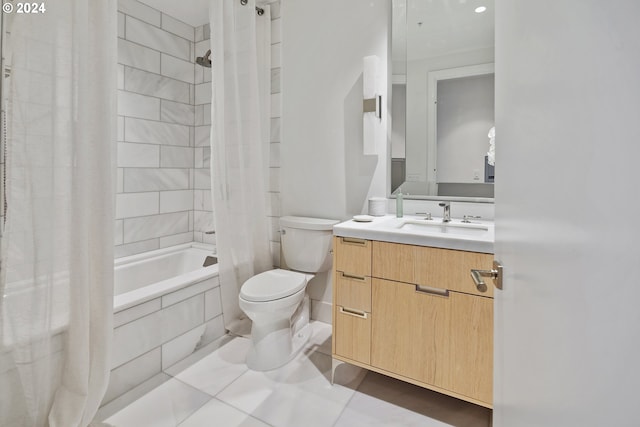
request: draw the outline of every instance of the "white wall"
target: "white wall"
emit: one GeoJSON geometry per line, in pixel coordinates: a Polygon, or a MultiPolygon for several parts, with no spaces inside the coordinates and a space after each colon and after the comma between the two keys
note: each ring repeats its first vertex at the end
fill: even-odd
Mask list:
{"type": "MultiPolygon", "coordinates": [[[[321,3],[310,0],[283,1],[282,8],[282,110],[281,187],[283,214],[343,219],[362,213],[369,196],[385,196],[387,187],[386,98],[387,87],[382,88],[384,109],[380,132],[379,156],[363,156],[362,151],[362,71],[363,57],[376,54],[381,60],[381,82],[387,82],[387,44],[390,10],[390,0],[328,0],[321,3]]],[[[325,274],[313,281],[309,288],[312,299],[331,302],[330,278],[325,274]]],[[[331,308],[324,305],[324,314],[331,308]]]]}
{"type": "MultiPolygon", "coordinates": [[[[381,81],[386,82],[387,40],[389,0],[328,0],[319,5],[315,0],[286,1],[282,6],[283,26],[282,171],[282,191],[283,213],[342,219],[361,212],[368,194],[384,195],[386,187],[386,143],[380,150],[380,157],[362,155],[362,65],[364,56],[377,55],[381,61],[381,81]]],[[[386,100],[386,87],[382,92],[386,100]]]]}

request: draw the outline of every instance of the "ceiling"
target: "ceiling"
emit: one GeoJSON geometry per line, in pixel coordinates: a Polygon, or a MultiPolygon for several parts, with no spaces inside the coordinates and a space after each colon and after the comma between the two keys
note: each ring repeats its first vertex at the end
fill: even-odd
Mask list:
{"type": "Polygon", "coordinates": [[[208,5],[210,0],[189,0],[185,1],[167,0],[140,0],[141,2],[188,24],[195,27],[208,23],[209,21],[208,5]],[[184,6],[188,4],[188,8],[184,6]]]}
{"type": "Polygon", "coordinates": [[[392,26],[393,38],[392,54],[394,61],[417,60],[455,54],[494,46],[494,0],[393,0],[393,22],[392,26]],[[483,13],[476,13],[475,9],[479,6],[484,6],[488,9],[483,13]]]}

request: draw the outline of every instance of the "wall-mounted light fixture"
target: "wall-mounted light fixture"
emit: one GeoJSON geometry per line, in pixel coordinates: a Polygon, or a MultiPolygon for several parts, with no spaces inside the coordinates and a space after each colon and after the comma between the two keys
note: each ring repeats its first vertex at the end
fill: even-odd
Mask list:
{"type": "Polygon", "coordinates": [[[382,98],[380,94],[379,69],[379,58],[375,55],[363,57],[363,150],[363,154],[368,155],[377,154],[376,132],[382,117],[382,98]]]}

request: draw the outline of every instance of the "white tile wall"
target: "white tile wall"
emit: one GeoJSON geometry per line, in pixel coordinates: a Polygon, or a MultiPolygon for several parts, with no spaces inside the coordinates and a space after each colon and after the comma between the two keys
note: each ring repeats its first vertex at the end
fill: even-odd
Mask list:
{"type": "Polygon", "coordinates": [[[118,10],[123,13],[132,16],[150,24],[157,26],[161,26],[161,12],[135,0],[118,0],[118,10]]]}
{"type": "Polygon", "coordinates": [[[163,13],[162,16],[162,21],[161,28],[174,34],[184,38],[191,41],[195,41],[195,29],[191,26],[170,16],[163,13]]]}
{"type": "MultiPolygon", "coordinates": [[[[194,242],[194,235],[193,231],[188,231],[190,232],[181,233],[169,236],[164,236],[159,239],[159,244],[160,248],[163,248],[185,243],[194,242]]],[[[190,224],[190,230],[192,227],[190,224]]]]}
{"type": "Polygon", "coordinates": [[[160,120],[160,99],[154,97],[141,95],[136,93],[119,90],[117,100],[117,111],[118,115],[154,120],[160,120]]]}
{"type": "Polygon", "coordinates": [[[145,192],[143,193],[122,193],[116,195],[116,218],[118,219],[150,215],[159,214],[159,192],[145,192]]]}
{"type": "Polygon", "coordinates": [[[133,43],[123,39],[118,39],[118,62],[124,65],[151,72],[158,73],[160,72],[160,52],[148,48],[135,43],[133,43]]]}
{"type": "Polygon", "coordinates": [[[108,391],[102,403],[110,402],[119,396],[160,373],[167,368],[224,335],[225,331],[220,303],[219,280],[216,276],[147,302],[118,312],[114,317],[114,338],[112,356],[112,369],[108,391]]]}
{"type": "Polygon", "coordinates": [[[160,213],[165,213],[185,211],[189,211],[193,209],[194,190],[181,190],[179,191],[164,191],[160,193],[160,213]]]}
{"type": "Polygon", "coordinates": [[[193,63],[164,53],[161,56],[161,74],[165,76],[169,77],[189,83],[194,83],[194,67],[193,63]]]}
{"type": "Polygon", "coordinates": [[[138,119],[130,117],[125,117],[125,142],[136,142],[160,144],[176,145],[189,146],[189,126],[172,123],[166,123],[152,120],[138,119]]]}
{"type": "Polygon", "coordinates": [[[193,126],[194,122],[196,107],[192,105],[183,103],[169,101],[163,99],[161,102],[161,113],[160,120],[164,122],[178,123],[185,125],[193,126]]]}
{"type": "Polygon", "coordinates": [[[211,81],[206,83],[198,84],[195,89],[195,105],[207,104],[211,104],[212,86],[211,81]]]}
{"type": "Polygon", "coordinates": [[[189,97],[190,85],[189,83],[154,73],[127,66],[125,69],[125,90],[147,95],[184,103],[190,103],[189,97]]]}
{"type": "Polygon", "coordinates": [[[181,147],[164,145],[160,148],[161,152],[161,160],[160,165],[161,167],[176,168],[193,168],[194,162],[194,148],[190,147],[181,147]]]}
{"type": "MultiPolygon", "coordinates": [[[[192,240],[215,242],[215,236],[203,233],[213,229],[210,168],[211,70],[195,65],[195,57],[204,55],[210,46],[208,25],[194,28],[135,0],[119,0],[118,45],[118,94],[119,106],[118,129],[118,164],[117,205],[116,256],[122,256],[192,240]],[[169,225],[166,215],[187,214],[179,217],[178,224],[169,225]]],[[[272,108],[270,156],[270,179],[267,198],[272,226],[280,214],[279,178],[280,158],[280,109],[281,75],[279,54],[281,42],[280,5],[272,3],[272,63],[271,78],[272,108]]],[[[279,233],[270,233],[274,249],[279,252],[279,233]]]]}
{"type": "Polygon", "coordinates": [[[207,321],[212,319],[222,314],[221,296],[219,287],[212,289],[205,292],[205,320],[207,321]]]}
{"type": "Polygon", "coordinates": [[[159,235],[166,236],[185,232],[189,231],[188,212],[179,212],[177,213],[172,213],[124,219],[124,243],[130,243],[153,238],[159,235]]]}
{"type": "Polygon", "coordinates": [[[195,147],[210,147],[210,125],[203,126],[195,126],[195,147]]]}
{"type": "Polygon", "coordinates": [[[157,168],[160,164],[160,149],[159,145],[149,144],[126,143],[122,142],[117,145],[118,154],[117,155],[118,166],[122,168],[125,167],[146,167],[157,168]]]}
{"type": "Polygon", "coordinates": [[[189,169],[156,169],[134,168],[124,168],[124,192],[131,192],[158,191],[178,190],[189,189],[189,169]]]}
{"type": "Polygon", "coordinates": [[[158,237],[153,239],[145,240],[131,243],[121,244],[115,247],[114,252],[114,257],[118,258],[140,253],[151,251],[159,248],[159,241],[158,237]]]}
{"type": "Polygon", "coordinates": [[[110,401],[148,379],[161,372],[161,361],[162,353],[160,347],[156,347],[150,351],[130,361],[111,371],[108,388],[103,400],[105,403],[110,401]]]}
{"type": "Polygon", "coordinates": [[[161,309],[161,298],[156,298],[146,302],[129,308],[125,310],[120,311],[114,314],[114,328],[116,328],[132,321],[145,316],[161,309]]]}
{"type": "Polygon", "coordinates": [[[189,40],[180,37],[127,15],[125,21],[125,33],[127,39],[134,42],[154,49],[159,51],[164,52],[185,60],[190,60],[190,44],[189,40]]]}

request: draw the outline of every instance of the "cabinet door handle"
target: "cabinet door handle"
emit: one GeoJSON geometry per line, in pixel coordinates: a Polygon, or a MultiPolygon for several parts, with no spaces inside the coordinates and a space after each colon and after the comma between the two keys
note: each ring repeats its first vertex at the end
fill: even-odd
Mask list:
{"type": "Polygon", "coordinates": [[[363,311],[359,311],[346,308],[346,310],[344,307],[340,307],[339,310],[341,314],[344,314],[365,319],[367,319],[367,313],[363,311]]]}
{"type": "Polygon", "coordinates": [[[362,276],[358,276],[349,274],[342,272],[341,274],[343,278],[347,279],[360,281],[364,282],[366,281],[366,277],[362,276]]]}
{"type": "Polygon", "coordinates": [[[435,288],[418,285],[415,285],[415,292],[420,293],[431,295],[434,295],[444,297],[448,297],[449,295],[449,291],[444,289],[435,288]]]}
{"type": "Polygon", "coordinates": [[[477,288],[481,292],[487,292],[487,286],[482,277],[489,277],[494,280],[494,284],[498,289],[502,289],[503,266],[499,260],[493,260],[493,269],[487,270],[471,269],[471,275],[477,288]]]}
{"type": "Polygon", "coordinates": [[[352,244],[356,245],[365,246],[367,242],[367,241],[363,239],[359,239],[353,238],[342,237],[342,242],[346,244],[352,244]]]}

